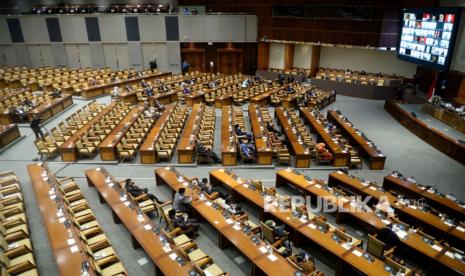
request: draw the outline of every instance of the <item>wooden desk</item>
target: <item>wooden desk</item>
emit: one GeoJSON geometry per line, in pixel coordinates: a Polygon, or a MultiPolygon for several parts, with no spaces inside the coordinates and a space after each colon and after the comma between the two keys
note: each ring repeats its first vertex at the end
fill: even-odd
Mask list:
{"type": "Polygon", "coordinates": [[[340,186],[345,187],[364,197],[371,197],[370,201],[375,204],[382,198],[388,199],[391,207],[395,209],[396,213],[401,220],[416,226],[422,227],[425,232],[429,233],[439,239],[444,239],[449,241],[454,246],[460,248],[465,249],[465,228],[447,224],[446,222],[442,221],[440,217],[430,212],[426,212],[415,206],[408,206],[398,202],[397,197],[392,194],[381,189],[377,185],[371,184],[362,184],[358,179],[351,177],[344,173],[340,172],[335,172],[330,174],[328,184],[332,186],[340,186]]]}
{"type": "Polygon", "coordinates": [[[223,166],[233,166],[237,165],[237,149],[235,141],[235,135],[232,124],[231,118],[233,110],[232,106],[223,106],[222,109],[221,137],[222,158],[222,162],[223,166]]]}
{"type": "Polygon", "coordinates": [[[263,165],[271,165],[273,160],[273,151],[268,139],[267,135],[265,135],[263,130],[267,126],[264,126],[263,120],[261,117],[260,111],[255,104],[249,104],[249,109],[248,111],[252,130],[256,147],[257,154],[258,164],[263,165]]]}
{"type": "Polygon", "coordinates": [[[151,104],[156,100],[157,100],[162,104],[166,105],[170,103],[178,101],[178,95],[176,91],[168,91],[170,92],[161,93],[155,94],[157,95],[151,96],[149,98],[149,103],[151,103],[151,104]]]}
{"type": "Polygon", "coordinates": [[[340,116],[343,116],[333,110],[329,110],[327,114],[327,119],[333,122],[349,137],[350,141],[356,145],[360,150],[361,156],[367,157],[370,160],[369,167],[372,170],[383,170],[386,158],[383,154],[372,146],[368,144],[367,140],[360,134],[347,122],[340,116]]]}
{"type": "Polygon", "coordinates": [[[417,199],[424,199],[428,204],[437,209],[450,215],[450,216],[457,217],[461,220],[465,220],[465,207],[459,203],[452,199],[438,194],[433,191],[431,191],[426,187],[411,182],[406,179],[402,179],[398,177],[392,175],[384,176],[383,188],[387,190],[393,190],[398,191],[411,197],[417,199]]]}
{"type": "Polygon", "coordinates": [[[233,98],[232,93],[228,93],[216,98],[215,99],[215,107],[218,108],[223,108],[221,107],[232,105],[233,101],[233,98]]]}
{"type": "Polygon", "coordinates": [[[178,157],[178,163],[194,163],[194,154],[196,150],[196,138],[197,132],[199,128],[199,124],[203,113],[203,103],[194,105],[187,121],[177,149],[178,157]]]}
{"type": "Polygon", "coordinates": [[[82,89],[81,95],[84,99],[88,99],[102,95],[111,92],[115,86],[122,89],[127,85],[132,85],[132,84],[141,82],[143,80],[148,81],[169,76],[171,76],[171,72],[161,73],[159,72],[157,73],[143,76],[138,78],[128,79],[113,83],[106,83],[108,84],[94,86],[87,89],[82,89]]]}
{"type": "MultiPolygon", "coordinates": [[[[60,275],[66,276],[70,275],[77,276],[81,276],[81,268],[83,262],[87,262],[90,260],[85,252],[85,246],[78,235],[79,230],[73,222],[68,230],[63,224],[64,220],[72,221],[69,213],[64,209],[62,216],[58,216],[57,207],[64,202],[60,199],[58,203],[51,199],[52,186],[47,182],[47,178],[54,180],[54,175],[48,171],[44,174],[44,169],[38,164],[30,164],[27,167],[32,186],[35,192],[38,208],[42,215],[43,222],[47,231],[49,241],[60,275]],[[69,245],[67,242],[73,238],[75,244],[69,245]]],[[[98,275],[90,266],[89,275],[98,275]]]]}
{"type": "Polygon", "coordinates": [[[139,149],[140,155],[141,163],[146,164],[153,164],[157,162],[156,156],[156,152],[154,147],[158,141],[170,118],[173,112],[177,106],[179,102],[175,102],[166,106],[165,109],[160,117],[147,135],[144,141],[139,149]]]}
{"type": "Polygon", "coordinates": [[[169,251],[164,250],[164,246],[160,239],[163,234],[157,234],[152,230],[157,227],[150,221],[153,220],[144,213],[139,217],[136,210],[132,210],[128,207],[129,203],[127,199],[122,201],[120,197],[120,193],[107,183],[105,173],[100,169],[93,169],[85,171],[85,173],[88,185],[96,188],[99,194],[100,203],[107,203],[112,210],[113,216],[115,223],[123,223],[131,235],[133,248],[142,247],[154,264],[159,275],[171,275],[175,276],[180,275],[188,275],[189,271],[194,268],[188,261],[184,266],[180,266],[177,261],[171,259],[169,255],[174,254],[179,255],[178,249],[172,245],[169,251]]]}
{"type": "Polygon", "coordinates": [[[78,160],[79,156],[77,148],[75,144],[79,139],[91,129],[92,129],[97,122],[107,114],[115,107],[117,103],[113,102],[108,106],[100,112],[81,128],[71,136],[62,144],[59,147],[60,154],[63,162],[75,162],[78,160]]]}
{"type": "Polygon", "coordinates": [[[199,104],[204,102],[204,92],[195,92],[194,94],[186,95],[185,97],[187,106],[190,107],[195,106],[193,105],[199,104]]]}
{"type": "Polygon", "coordinates": [[[233,245],[245,255],[254,265],[252,272],[252,276],[257,274],[276,275],[294,275],[296,270],[286,259],[274,252],[273,255],[276,259],[274,261],[270,260],[268,252],[263,253],[260,249],[266,244],[262,241],[256,246],[251,240],[251,236],[243,232],[240,228],[237,231],[232,221],[229,221],[223,217],[222,213],[214,208],[210,202],[200,200],[197,193],[184,185],[188,181],[184,177],[178,178],[175,173],[168,168],[159,168],[155,170],[156,184],[159,185],[167,184],[173,191],[177,191],[180,187],[185,187],[186,193],[192,195],[194,199],[192,203],[192,206],[200,216],[212,225],[218,232],[220,239],[219,246],[223,249],[229,245],[233,245]]]}
{"type": "Polygon", "coordinates": [[[140,104],[133,107],[119,123],[107,136],[99,145],[100,156],[102,161],[113,161],[118,159],[118,155],[116,146],[124,136],[129,129],[132,125],[143,112],[144,110],[144,104],[140,104]]]}
{"type": "MultiPolygon", "coordinates": [[[[280,210],[273,208],[268,208],[266,212],[264,211],[265,205],[265,199],[258,190],[252,190],[248,188],[243,179],[239,178],[235,181],[231,175],[225,173],[224,169],[210,171],[210,182],[213,184],[222,184],[233,190],[235,194],[234,199],[240,198],[244,198],[258,207],[261,213],[261,218],[265,215],[270,215],[290,227],[296,234],[306,238],[325,250],[329,252],[338,259],[338,266],[336,270],[338,275],[343,274],[343,265],[346,264],[362,272],[366,275],[390,275],[384,269],[384,262],[375,258],[374,262],[370,263],[361,257],[356,257],[352,252],[356,250],[363,253],[365,251],[354,245],[360,242],[355,239],[348,247],[344,247],[333,240],[331,230],[325,233],[320,231],[311,220],[304,220],[294,217],[290,211],[280,210]],[[349,256],[353,254],[356,258],[349,256]]],[[[300,180],[295,183],[301,182],[300,178],[305,181],[304,176],[287,174],[285,170],[277,171],[277,177],[279,172],[284,172],[283,176],[291,178],[292,176],[300,180]]],[[[266,204],[272,204],[269,200],[266,204]]],[[[310,186],[315,185],[315,183],[311,183],[310,186]]],[[[300,241],[296,235],[295,239],[300,241]]],[[[305,183],[301,186],[307,186],[305,183]]]]}
{"type": "Polygon", "coordinates": [[[278,92],[278,91],[282,89],[283,88],[278,88],[280,89],[274,89],[250,98],[250,102],[259,106],[265,106],[269,104],[271,95],[278,92]]]}
{"type": "Polygon", "coordinates": [[[17,124],[11,124],[9,125],[0,125],[0,149],[4,148],[5,147],[9,144],[17,139],[21,136],[17,124]]]}
{"type": "Polygon", "coordinates": [[[393,116],[398,122],[420,138],[431,145],[451,158],[465,165],[465,145],[460,143],[455,139],[446,135],[417,118],[412,116],[411,114],[399,106],[392,100],[387,100],[384,106],[385,110],[393,116]]]}
{"type": "Polygon", "coordinates": [[[305,168],[310,167],[311,159],[311,153],[300,144],[295,134],[292,130],[292,126],[290,124],[286,115],[281,107],[277,107],[275,110],[275,116],[277,119],[277,121],[286,135],[287,138],[291,145],[291,148],[295,157],[295,167],[300,168],[305,168]]]}
{"type": "Polygon", "coordinates": [[[47,120],[56,115],[67,108],[73,104],[72,96],[70,95],[63,95],[62,97],[56,98],[49,102],[46,102],[42,104],[36,108],[28,112],[28,119],[30,123],[34,115],[39,115],[43,122],[47,121],[47,120]]]}
{"type": "Polygon", "coordinates": [[[326,131],[324,127],[318,119],[313,116],[308,108],[300,108],[302,114],[304,118],[306,123],[310,124],[311,128],[311,132],[315,133],[321,138],[333,155],[333,165],[338,167],[343,166],[347,166],[349,161],[349,154],[347,150],[343,150],[337,143],[336,144],[330,134],[326,131]]]}

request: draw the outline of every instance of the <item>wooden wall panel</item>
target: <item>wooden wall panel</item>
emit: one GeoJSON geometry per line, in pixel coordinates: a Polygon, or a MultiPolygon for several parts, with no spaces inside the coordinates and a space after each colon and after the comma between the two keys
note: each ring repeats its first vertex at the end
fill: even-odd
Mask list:
{"type": "Polygon", "coordinates": [[[207,12],[244,13],[255,14],[258,18],[258,37],[266,37],[273,40],[316,42],[353,45],[383,47],[396,47],[397,43],[401,8],[406,7],[438,7],[439,0],[416,1],[412,0],[381,0],[377,1],[355,0],[281,0],[227,0],[223,1],[211,0],[179,0],[179,5],[205,5],[207,12]],[[372,15],[370,20],[345,20],[341,18],[326,18],[302,19],[279,17],[272,17],[272,5],[292,5],[297,7],[304,5],[365,6],[372,7],[372,15]]]}
{"type": "Polygon", "coordinates": [[[312,51],[312,57],[311,61],[310,76],[312,77],[316,76],[316,72],[317,73],[320,66],[320,60],[321,46],[318,46],[314,45],[312,51]]]}
{"type": "Polygon", "coordinates": [[[233,67],[228,70],[236,70],[244,74],[254,74],[257,67],[257,43],[213,43],[210,45],[207,43],[181,43],[181,49],[182,57],[184,57],[184,53],[191,51],[203,51],[204,53],[203,69],[200,71],[210,72],[210,62],[214,63],[213,72],[220,72],[220,62],[223,67],[221,70],[227,70],[223,68],[228,62],[233,67]]]}
{"type": "Polygon", "coordinates": [[[294,44],[286,44],[285,48],[284,59],[284,68],[285,70],[294,68],[293,67],[294,51],[294,44]]]}
{"type": "Polygon", "coordinates": [[[258,65],[257,68],[259,70],[266,70],[269,66],[269,43],[261,42],[259,42],[258,45],[258,51],[257,60],[258,58],[257,65],[258,65]]]}

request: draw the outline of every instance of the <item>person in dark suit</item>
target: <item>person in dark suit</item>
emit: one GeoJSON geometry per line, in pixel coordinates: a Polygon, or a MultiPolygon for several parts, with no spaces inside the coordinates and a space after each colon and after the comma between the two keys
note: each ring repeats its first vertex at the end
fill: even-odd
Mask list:
{"type": "Polygon", "coordinates": [[[44,135],[41,129],[41,125],[42,121],[39,115],[35,114],[37,115],[34,115],[32,121],[31,119],[30,127],[34,133],[36,137],[36,139],[42,139],[43,141],[44,135]]]}
{"type": "Polygon", "coordinates": [[[178,227],[185,232],[185,234],[189,235],[190,236],[195,236],[199,234],[197,233],[201,227],[199,225],[195,220],[189,219],[187,214],[182,214],[176,213],[175,209],[171,209],[168,213],[168,216],[174,227],[178,227]]]}
{"type": "Polygon", "coordinates": [[[198,142],[196,146],[196,150],[198,155],[204,155],[209,157],[216,163],[221,163],[222,161],[215,152],[205,147],[202,142],[198,142]]]}
{"type": "Polygon", "coordinates": [[[150,193],[148,193],[148,189],[146,188],[141,188],[135,185],[131,178],[129,178],[125,180],[125,188],[133,197],[137,197],[145,194],[150,199],[153,201],[155,201],[159,204],[163,204],[164,202],[160,200],[154,195],[150,193]]]}

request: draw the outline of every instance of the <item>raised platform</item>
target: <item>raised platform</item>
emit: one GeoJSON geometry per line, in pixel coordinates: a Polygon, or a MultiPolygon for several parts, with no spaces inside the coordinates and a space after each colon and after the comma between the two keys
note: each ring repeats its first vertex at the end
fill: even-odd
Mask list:
{"type": "Polygon", "coordinates": [[[459,143],[457,139],[451,137],[432,127],[425,122],[419,119],[393,101],[391,100],[387,100],[384,107],[388,113],[396,119],[401,124],[417,136],[437,149],[455,160],[465,165],[465,144],[459,143]]]}
{"type": "Polygon", "coordinates": [[[316,86],[321,89],[326,90],[335,90],[337,94],[343,95],[362,98],[381,100],[385,100],[389,98],[395,91],[400,85],[393,81],[389,86],[381,86],[352,83],[343,82],[313,78],[311,78],[311,84],[316,86]]]}

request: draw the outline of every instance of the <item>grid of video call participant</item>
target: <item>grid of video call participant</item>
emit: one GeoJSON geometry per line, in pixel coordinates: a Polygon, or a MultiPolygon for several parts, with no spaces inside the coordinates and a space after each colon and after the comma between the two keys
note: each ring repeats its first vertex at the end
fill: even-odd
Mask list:
{"type": "Polygon", "coordinates": [[[400,54],[427,61],[444,65],[449,49],[453,26],[455,19],[455,14],[438,14],[434,15],[429,13],[423,13],[421,19],[414,13],[404,13],[404,23],[402,31],[399,53],[400,54]]]}

